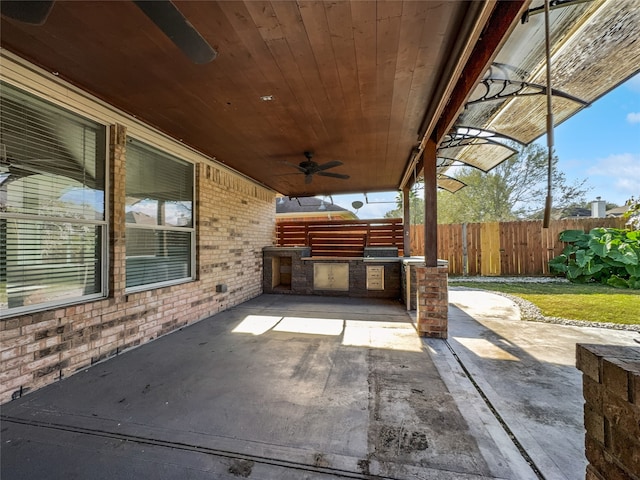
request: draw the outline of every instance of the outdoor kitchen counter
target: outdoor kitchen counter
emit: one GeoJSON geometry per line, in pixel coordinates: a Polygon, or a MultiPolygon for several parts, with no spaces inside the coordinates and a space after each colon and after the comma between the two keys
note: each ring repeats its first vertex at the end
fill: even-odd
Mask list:
{"type": "MultiPolygon", "coordinates": [[[[392,249],[381,247],[372,248],[372,252],[378,252],[382,255],[371,255],[358,257],[326,256],[312,256],[310,247],[265,247],[263,251],[263,293],[280,293],[306,295],[339,296],[397,299],[407,304],[411,308],[415,308],[415,267],[424,266],[424,257],[405,257],[391,256],[392,249]]],[[[438,266],[446,266],[447,262],[439,259],[438,266]]]]}
{"type": "Polygon", "coordinates": [[[401,257],[388,255],[355,257],[325,256],[312,256],[309,247],[268,247],[263,250],[263,293],[281,293],[307,295],[338,296],[397,299],[401,299],[401,257]]]}

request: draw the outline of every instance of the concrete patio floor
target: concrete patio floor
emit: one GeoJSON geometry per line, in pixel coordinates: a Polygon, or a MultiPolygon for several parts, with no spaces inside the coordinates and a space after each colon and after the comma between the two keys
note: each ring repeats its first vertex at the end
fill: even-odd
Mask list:
{"type": "MultiPolygon", "coordinates": [[[[575,343],[621,345],[638,347],[634,340],[639,336],[637,332],[521,321],[518,306],[506,297],[486,292],[458,287],[450,290],[449,335],[448,343],[464,367],[465,372],[473,381],[517,441],[542,477],[548,480],[584,480],[587,463],[584,452],[582,373],[575,368],[575,343]]],[[[434,347],[442,351],[442,346],[434,343],[434,347]]]]}
{"type": "Polygon", "coordinates": [[[574,368],[575,342],[633,344],[635,333],[519,322],[517,308],[507,300],[494,294],[451,291],[450,340],[418,339],[402,304],[377,300],[274,295],[264,295],[112,359],[2,406],[1,479],[251,478],[264,479],[392,478],[399,479],[583,479],[581,374],[574,368]]]}

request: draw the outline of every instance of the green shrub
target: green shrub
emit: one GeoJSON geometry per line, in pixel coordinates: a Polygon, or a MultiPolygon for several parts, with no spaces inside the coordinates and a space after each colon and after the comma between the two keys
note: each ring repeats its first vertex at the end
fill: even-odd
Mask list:
{"type": "Polygon", "coordinates": [[[550,272],[563,275],[572,282],[579,283],[599,282],[618,288],[627,288],[640,289],[640,231],[632,231],[610,228],[595,228],[588,233],[578,230],[567,230],[560,233],[559,239],[568,244],[560,255],[549,261],[550,272]]]}

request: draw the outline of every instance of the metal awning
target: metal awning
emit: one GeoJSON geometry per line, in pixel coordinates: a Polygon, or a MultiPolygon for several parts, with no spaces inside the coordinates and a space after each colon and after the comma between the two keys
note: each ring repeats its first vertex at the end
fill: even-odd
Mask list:
{"type": "Polygon", "coordinates": [[[452,177],[442,174],[437,174],[437,183],[438,187],[447,191],[454,193],[467,185],[465,183],[452,177]]]}
{"type": "MultiPolygon", "coordinates": [[[[536,0],[500,50],[493,63],[472,93],[449,135],[445,136],[438,149],[438,172],[444,174],[452,165],[465,164],[487,171],[511,157],[517,142],[527,144],[546,134],[546,69],[545,60],[544,15],[536,15],[544,4],[542,0],[536,0]]],[[[603,0],[589,1],[561,1],[550,13],[550,24],[552,51],[552,84],[554,124],[560,124],[640,71],[640,49],[637,44],[640,33],[640,6],[636,0],[609,1],[603,0]]]]}
{"type": "Polygon", "coordinates": [[[511,137],[504,136],[497,133],[477,128],[463,127],[456,127],[453,131],[446,135],[439,146],[438,151],[445,158],[453,159],[462,164],[474,167],[486,172],[518,151],[514,146],[521,142],[511,137]]]}

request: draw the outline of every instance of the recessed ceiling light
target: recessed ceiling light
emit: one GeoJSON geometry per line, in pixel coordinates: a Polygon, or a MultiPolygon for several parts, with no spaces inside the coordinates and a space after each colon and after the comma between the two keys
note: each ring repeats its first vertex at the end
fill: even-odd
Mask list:
{"type": "Polygon", "coordinates": [[[273,95],[265,95],[260,97],[261,100],[266,102],[267,101],[272,101],[274,99],[273,95]]]}

